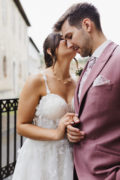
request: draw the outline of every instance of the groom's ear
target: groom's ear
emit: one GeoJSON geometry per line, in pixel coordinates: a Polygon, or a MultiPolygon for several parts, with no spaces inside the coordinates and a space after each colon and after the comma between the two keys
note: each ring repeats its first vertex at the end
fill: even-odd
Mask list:
{"type": "Polygon", "coordinates": [[[88,32],[91,32],[92,26],[92,21],[88,18],[84,18],[86,19],[83,19],[82,23],[82,27],[88,32]]]}
{"type": "Polygon", "coordinates": [[[47,50],[47,53],[51,56],[52,56],[51,49],[49,47],[47,50]]]}

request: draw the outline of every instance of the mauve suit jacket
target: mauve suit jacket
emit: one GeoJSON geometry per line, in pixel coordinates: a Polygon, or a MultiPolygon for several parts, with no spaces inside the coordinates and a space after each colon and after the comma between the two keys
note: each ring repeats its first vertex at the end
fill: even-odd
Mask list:
{"type": "Polygon", "coordinates": [[[110,43],[105,49],[100,57],[99,57],[83,87],[80,99],[80,104],[78,100],[78,95],[79,87],[82,76],[84,72],[82,73],[76,89],[75,96],[75,111],[79,116],[81,124],[80,129],[86,133],[85,139],[74,145],[74,159],[76,171],[78,176],[79,180],[120,180],[120,47],[111,41],[110,43]],[[103,75],[106,79],[110,80],[110,84],[103,85],[99,86],[92,86],[94,81],[98,75],[103,75]]]}

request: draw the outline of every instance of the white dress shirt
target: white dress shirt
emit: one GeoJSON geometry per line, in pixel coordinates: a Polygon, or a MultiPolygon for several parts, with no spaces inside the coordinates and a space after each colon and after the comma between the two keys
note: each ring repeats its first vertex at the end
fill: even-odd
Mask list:
{"type": "Polygon", "coordinates": [[[91,71],[93,66],[96,62],[97,60],[100,56],[104,50],[111,41],[109,40],[107,40],[99,46],[94,52],[90,58],[86,69],[83,75],[81,80],[79,89],[78,98],[80,101],[80,98],[83,86],[91,71]]]}

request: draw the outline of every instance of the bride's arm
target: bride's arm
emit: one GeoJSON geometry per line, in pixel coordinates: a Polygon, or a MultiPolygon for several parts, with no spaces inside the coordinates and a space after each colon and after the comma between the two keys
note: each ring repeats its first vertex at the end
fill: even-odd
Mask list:
{"type": "MultiPolygon", "coordinates": [[[[18,134],[19,134],[26,137],[37,140],[42,140],[46,141],[51,140],[58,140],[63,138],[64,137],[65,129],[66,125],[64,124],[70,121],[71,121],[69,117],[69,113],[62,118],[57,129],[48,129],[36,126],[37,125],[32,124],[35,112],[35,109],[38,103],[39,103],[40,97],[44,95],[45,93],[45,86],[44,81],[41,76],[36,75],[28,79],[22,91],[19,101],[17,117],[17,130],[18,134]]],[[[71,116],[71,113],[70,114],[71,116]]],[[[73,114],[72,115],[73,117],[73,114]]]]}

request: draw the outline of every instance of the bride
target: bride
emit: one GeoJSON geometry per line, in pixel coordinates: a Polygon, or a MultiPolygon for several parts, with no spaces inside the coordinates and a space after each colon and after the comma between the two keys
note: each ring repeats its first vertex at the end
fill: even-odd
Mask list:
{"type": "Polygon", "coordinates": [[[46,39],[43,46],[46,69],[39,74],[31,76],[27,81],[23,89],[20,97],[18,109],[17,124],[17,130],[20,135],[27,137],[21,149],[20,149],[15,169],[13,176],[13,180],[73,180],[73,167],[72,146],[68,141],[65,134],[65,129],[68,124],[72,123],[73,119],[76,118],[74,111],[73,99],[75,87],[76,85],[74,81],[71,77],[69,71],[71,60],[75,57],[76,53],[72,48],[67,48],[66,41],[62,39],[60,34],[55,33],[51,33],[46,39]]]}

